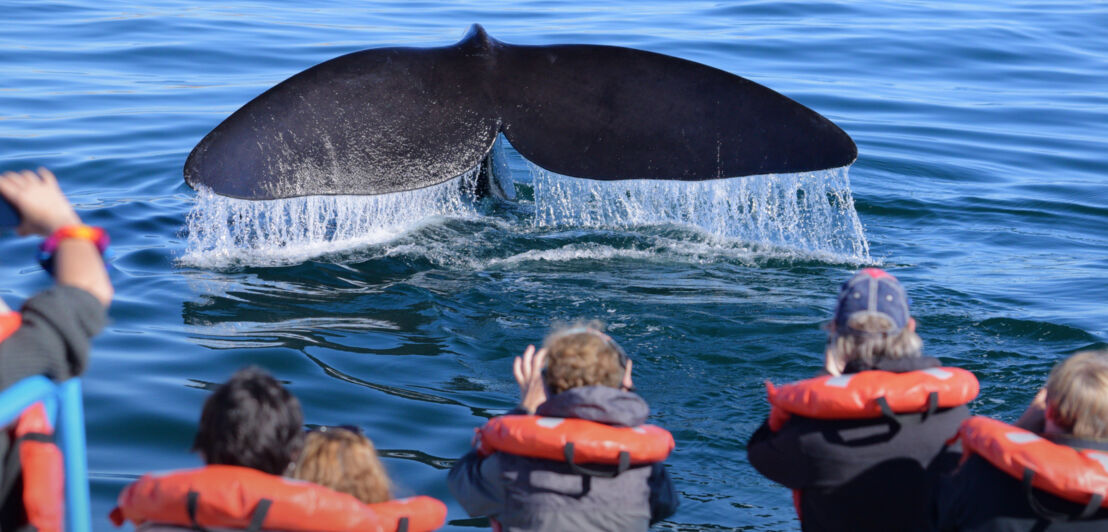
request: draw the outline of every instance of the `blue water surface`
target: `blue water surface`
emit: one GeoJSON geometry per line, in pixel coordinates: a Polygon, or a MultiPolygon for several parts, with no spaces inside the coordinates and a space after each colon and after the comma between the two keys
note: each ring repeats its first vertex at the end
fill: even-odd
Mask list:
{"type": "MultiPolygon", "coordinates": [[[[892,270],[908,287],[927,353],[975,371],[983,385],[973,410],[1010,421],[1018,416],[1054,362],[1077,350],[1108,346],[1108,139],[1108,6],[1100,2],[836,2],[832,1],[634,2],[460,2],[178,3],[7,1],[0,50],[0,168],[51,167],[87,222],[107,227],[114,241],[112,323],[98,339],[85,388],[95,528],[110,530],[106,516],[121,488],[144,472],[199,465],[188,451],[202,404],[211,388],[244,364],[265,366],[301,398],[308,424],[357,424],[375,439],[400,495],[424,493],[447,501],[450,530],[486,525],[467,517],[445,488],[446,468],[468,449],[472,428],[516,403],[510,358],[543,338],[553,320],[602,319],[635,360],[635,385],[653,407],[653,421],[673,431],[678,446],[669,463],[684,503],[660,529],[797,529],[788,491],[758,476],[745,459],[744,443],[766,414],[763,382],[806,378],[819,368],[826,321],[839,283],[856,268],[874,264],[892,270]],[[456,42],[474,22],[502,41],[523,44],[582,43],[628,46],[683,57],[745,76],[805,104],[839,124],[858,142],[859,160],[847,171],[722,183],[697,191],[666,183],[655,188],[583,190],[536,171],[509,151],[518,202],[442,198],[435,208],[404,217],[401,205],[374,205],[391,224],[362,219],[339,236],[306,234],[288,239],[219,240],[216,210],[250,209],[198,194],[183,184],[181,168],[191,147],[235,109],[292,74],[340,54],[377,46],[441,46],[456,42]],[[661,215],[658,201],[692,206],[677,217],[661,215]],[[746,202],[740,210],[707,201],[717,193],[746,202]],[[599,210],[576,210],[574,198],[587,192],[599,210]]],[[[13,306],[50,282],[32,260],[37,241],[7,237],[0,241],[0,295],[13,306]]],[[[353,201],[328,207],[355,218],[369,207],[353,201]]]]}

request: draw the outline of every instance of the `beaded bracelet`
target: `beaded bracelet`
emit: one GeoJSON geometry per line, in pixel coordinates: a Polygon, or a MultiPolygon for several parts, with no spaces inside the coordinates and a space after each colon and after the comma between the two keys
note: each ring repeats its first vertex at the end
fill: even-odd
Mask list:
{"type": "Polygon", "coordinates": [[[54,274],[54,254],[60,244],[63,240],[74,238],[88,241],[94,244],[102,256],[107,250],[110,240],[106,231],[99,227],[84,225],[71,225],[62,227],[49,236],[40,246],[38,259],[43,268],[49,273],[54,274]]]}

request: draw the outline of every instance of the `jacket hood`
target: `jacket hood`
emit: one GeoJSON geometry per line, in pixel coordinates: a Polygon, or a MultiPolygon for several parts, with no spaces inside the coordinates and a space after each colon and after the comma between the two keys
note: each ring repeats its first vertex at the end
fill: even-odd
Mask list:
{"type": "Polygon", "coordinates": [[[589,386],[574,388],[552,396],[537,408],[536,414],[544,416],[582,419],[622,427],[633,427],[645,423],[649,413],[649,407],[641,397],[634,393],[604,386],[589,386]]]}

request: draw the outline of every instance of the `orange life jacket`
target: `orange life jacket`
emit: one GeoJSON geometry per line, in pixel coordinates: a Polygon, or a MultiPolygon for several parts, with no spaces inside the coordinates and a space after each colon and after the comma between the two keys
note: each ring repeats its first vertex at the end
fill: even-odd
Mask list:
{"type": "Polygon", "coordinates": [[[615,475],[633,465],[663,462],[675,447],[673,436],[664,429],[651,425],[641,425],[637,427],[616,427],[583,419],[547,417],[531,415],[509,415],[493,418],[477,430],[476,444],[479,454],[486,456],[498,451],[521,456],[567,462],[579,473],[601,476],[615,476],[609,473],[581,468],[575,464],[605,464],[618,466],[615,475]]]}
{"type": "MultiPolygon", "coordinates": [[[[24,411],[15,423],[14,442],[18,446],[18,450],[23,479],[23,501],[29,524],[41,532],[54,532],[62,530],[64,518],[64,472],[62,454],[54,442],[54,432],[42,403],[36,403],[24,411]]],[[[11,336],[22,324],[21,314],[17,312],[0,313],[0,343],[11,336]]]]}
{"type": "Polygon", "coordinates": [[[769,429],[778,431],[792,415],[821,419],[867,419],[906,413],[933,412],[939,408],[949,408],[963,405],[974,399],[979,391],[979,383],[972,373],[964,369],[951,367],[938,367],[901,373],[873,370],[835,376],[818,377],[776,387],[770,382],[766,382],[768,399],[771,406],[769,429]]]}
{"type": "MultiPolygon", "coordinates": [[[[957,436],[962,440],[965,454],[977,453],[995,467],[1015,478],[1024,480],[1025,488],[1034,487],[1070,501],[1087,505],[1081,517],[1087,517],[1100,508],[1108,508],[1108,453],[1094,450],[1081,450],[1054,443],[1024,429],[982,416],[976,416],[963,421],[957,436]]],[[[1038,513],[1037,503],[1028,488],[1029,502],[1038,513]]]]}
{"type": "Polygon", "coordinates": [[[443,526],[446,516],[446,506],[432,497],[420,496],[370,505],[363,504],[355,497],[314,484],[271,475],[251,468],[223,465],[210,465],[199,469],[176,471],[164,474],[147,474],[127,487],[118,497],[117,506],[110,514],[111,521],[118,527],[128,520],[136,526],[149,522],[188,527],[204,527],[252,530],[279,530],[288,532],[393,531],[430,531],[443,526]]]}

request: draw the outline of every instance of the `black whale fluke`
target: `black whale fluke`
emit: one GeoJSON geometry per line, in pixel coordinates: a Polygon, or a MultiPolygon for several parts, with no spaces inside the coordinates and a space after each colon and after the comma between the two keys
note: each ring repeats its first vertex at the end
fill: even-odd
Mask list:
{"type": "Polygon", "coordinates": [[[384,47],[347,54],[302,71],[250,101],[203,138],[190,154],[183,173],[189,186],[207,186],[220,195],[259,200],[309,195],[349,194],[370,195],[417,189],[447,181],[480,165],[501,132],[523,157],[549,171],[573,177],[599,180],[652,179],[695,181],[761,174],[812,171],[849,165],[858,153],[851,138],[830,120],[772,90],[738,76],[691,61],[629,48],[593,45],[528,46],[505,44],[489,37],[481,26],[475,24],[457,45],[435,48],[384,47]]]}

